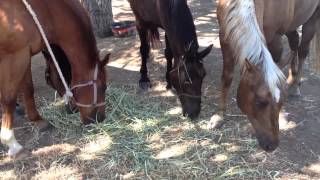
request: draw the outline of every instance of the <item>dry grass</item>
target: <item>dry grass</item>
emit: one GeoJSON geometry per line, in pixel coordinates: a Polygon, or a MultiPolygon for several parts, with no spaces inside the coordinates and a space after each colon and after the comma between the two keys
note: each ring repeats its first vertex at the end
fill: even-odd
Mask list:
{"type": "MultiPolygon", "coordinates": [[[[24,178],[31,179],[78,179],[82,177],[90,179],[183,179],[189,178],[204,179],[210,178],[219,179],[272,179],[282,176],[282,172],[272,170],[273,155],[258,151],[255,139],[251,139],[243,125],[235,122],[229,123],[222,130],[211,131],[206,128],[206,120],[200,122],[196,125],[180,116],[180,112],[176,110],[178,105],[172,97],[159,97],[151,95],[144,95],[138,94],[134,87],[111,87],[108,91],[107,103],[108,107],[108,118],[104,123],[96,124],[86,127],[82,127],[77,115],[67,115],[61,112],[61,108],[58,103],[49,105],[42,109],[43,116],[47,118],[56,128],[52,135],[56,137],[54,145],[33,150],[33,156],[25,160],[13,163],[13,167],[1,172],[2,178],[7,179],[24,178]]],[[[290,166],[289,162],[283,161],[282,166],[290,166]]],[[[277,163],[282,160],[277,159],[277,163]]]]}

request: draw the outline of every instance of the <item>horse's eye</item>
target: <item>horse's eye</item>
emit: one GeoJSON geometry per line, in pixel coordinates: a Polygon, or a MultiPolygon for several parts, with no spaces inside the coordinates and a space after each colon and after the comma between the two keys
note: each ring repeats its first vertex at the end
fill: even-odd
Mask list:
{"type": "Polygon", "coordinates": [[[52,85],[50,77],[50,72],[48,71],[46,71],[45,76],[46,81],[49,86],[53,86],[52,85]]]}
{"type": "Polygon", "coordinates": [[[257,99],[256,99],[255,103],[258,107],[263,108],[265,108],[269,103],[269,101],[264,99],[259,98],[257,99]]]}

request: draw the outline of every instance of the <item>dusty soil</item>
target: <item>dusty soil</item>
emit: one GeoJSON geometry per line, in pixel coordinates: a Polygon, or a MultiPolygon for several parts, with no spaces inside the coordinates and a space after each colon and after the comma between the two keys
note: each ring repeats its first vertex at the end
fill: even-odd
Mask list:
{"type": "MultiPolygon", "coordinates": [[[[282,179],[303,179],[320,178],[320,95],[320,80],[306,67],[304,74],[304,79],[301,87],[302,93],[302,97],[290,99],[285,103],[283,117],[281,123],[281,143],[277,151],[271,154],[264,154],[265,159],[262,158],[261,162],[267,161],[271,164],[264,167],[274,173],[280,173],[276,177],[282,179]]],[[[201,49],[212,43],[214,44],[214,48],[210,55],[206,58],[205,64],[207,70],[207,74],[203,88],[204,95],[203,102],[203,107],[201,118],[207,121],[214,113],[217,106],[219,92],[220,76],[222,68],[222,60],[218,36],[218,28],[215,10],[215,3],[210,0],[191,0],[190,5],[194,16],[201,49]]],[[[138,37],[133,37],[121,39],[112,37],[98,40],[99,47],[102,53],[112,52],[111,61],[108,67],[109,82],[117,86],[126,85],[136,85],[139,78],[139,68],[140,62],[138,37]]],[[[52,147],[53,151],[60,148],[66,148],[53,129],[52,132],[40,133],[34,130],[23,117],[17,117],[15,122],[17,138],[27,149],[43,149],[52,147]]],[[[47,86],[44,79],[44,74],[45,64],[42,55],[38,55],[33,58],[33,77],[37,100],[40,106],[43,102],[50,102],[54,100],[54,91],[47,86]]],[[[150,75],[154,85],[154,93],[163,92],[165,83],[165,62],[162,49],[153,51],[154,60],[149,63],[150,75]]],[[[42,167],[31,167],[35,162],[24,162],[23,166],[5,158],[6,148],[0,145],[0,174],[5,174],[8,179],[16,177],[14,169],[21,168],[29,169],[27,177],[29,178],[33,177],[41,171],[42,167]]],[[[227,126],[246,126],[248,122],[244,117],[237,115],[241,114],[235,103],[235,90],[237,83],[236,79],[230,98],[228,112],[229,116],[227,126]]],[[[133,19],[130,9],[124,0],[118,0],[114,5],[115,20],[133,19]]],[[[70,150],[71,153],[77,150],[70,150]]]]}

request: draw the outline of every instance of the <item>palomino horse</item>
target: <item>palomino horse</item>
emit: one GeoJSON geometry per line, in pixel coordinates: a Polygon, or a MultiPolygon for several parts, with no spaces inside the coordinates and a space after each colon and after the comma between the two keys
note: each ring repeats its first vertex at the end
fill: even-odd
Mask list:
{"type": "MultiPolygon", "coordinates": [[[[248,117],[255,131],[256,136],[260,145],[264,150],[269,151],[275,150],[279,143],[279,115],[285,95],[283,86],[285,78],[281,71],[274,62],[272,56],[276,57],[275,50],[271,56],[267,45],[275,49],[280,50],[271,45],[278,45],[279,39],[282,35],[295,31],[300,25],[304,25],[304,31],[312,30],[308,24],[317,18],[319,9],[319,0],[273,0],[265,1],[243,0],[220,0],[218,7],[218,18],[220,26],[220,41],[224,59],[222,79],[222,91],[218,114],[214,115],[210,122],[212,128],[220,126],[223,121],[223,117],[226,107],[227,96],[233,77],[234,67],[237,61],[241,67],[241,80],[238,88],[237,97],[238,106],[248,117]]],[[[299,51],[299,58],[305,58],[305,50],[301,48],[301,56],[299,51]]],[[[302,44],[310,39],[303,38],[302,44]]]]}
{"type": "MultiPolygon", "coordinates": [[[[42,25],[50,43],[55,45],[61,48],[67,56],[71,66],[71,71],[72,77],[71,84],[73,88],[74,101],[78,104],[80,110],[81,118],[84,124],[92,122],[96,120],[101,122],[105,117],[105,107],[104,102],[106,86],[106,73],[104,67],[106,65],[108,56],[102,61],[100,61],[93,32],[92,31],[90,21],[85,11],[77,0],[28,0],[38,16],[39,20],[42,25]]],[[[8,155],[15,158],[26,154],[22,146],[16,141],[13,130],[13,114],[16,103],[17,91],[22,90],[28,118],[41,128],[47,127],[48,123],[42,119],[35,107],[33,97],[33,89],[31,71],[31,56],[45,49],[42,39],[33,19],[27,11],[21,0],[0,0],[0,7],[0,100],[3,110],[1,133],[1,142],[9,147],[8,155]]]]}
{"type": "Polygon", "coordinates": [[[167,73],[166,71],[167,88],[169,89],[173,86],[176,90],[182,105],[183,113],[193,119],[199,115],[201,107],[201,88],[203,79],[205,76],[205,70],[203,66],[203,58],[209,54],[213,46],[211,45],[201,52],[198,52],[199,47],[197,39],[196,31],[192,16],[186,0],[128,0],[135,15],[137,24],[137,28],[141,43],[140,51],[142,58],[142,63],[140,71],[141,77],[139,84],[142,89],[147,89],[151,87],[150,81],[148,77],[147,65],[147,61],[149,57],[150,47],[150,43],[154,45],[159,42],[159,33],[157,28],[163,28],[165,31],[165,41],[166,43],[165,56],[167,60],[167,73]],[[174,57],[174,63],[172,68],[172,60],[174,57]]]}

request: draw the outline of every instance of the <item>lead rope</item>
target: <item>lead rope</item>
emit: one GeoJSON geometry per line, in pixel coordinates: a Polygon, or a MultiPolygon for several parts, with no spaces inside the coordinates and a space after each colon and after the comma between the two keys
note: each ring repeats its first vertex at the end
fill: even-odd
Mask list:
{"type": "Polygon", "coordinates": [[[26,8],[32,17],[43,39],[51,57],[58,72],[60,78],[65,88],[66,92],[63,96],[63,98],[66,104],[68,104],[70,100],[73,96],[73,94],[69,87],[68,86],[64,77],[57,61],[51,48],[45,33],[34,10],[33,10],[31,6],[27,1],[28,0],[22,0],[26,8]]]}

